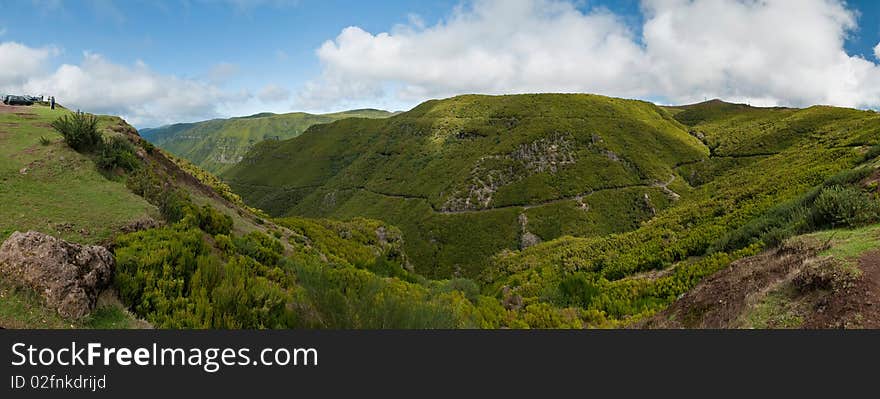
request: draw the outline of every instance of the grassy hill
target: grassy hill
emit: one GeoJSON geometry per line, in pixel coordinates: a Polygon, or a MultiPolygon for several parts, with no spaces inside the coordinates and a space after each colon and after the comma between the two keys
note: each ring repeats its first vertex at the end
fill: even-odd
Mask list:
{"type": "MultiPolygon", "coordinates": [[[[154,207],[119,184],[112,182],[102,176],[87,157],[72,150],[63,141],[60,135],[47,126],[50,122],[69,111],[39,106],[23,108],[7,107],[5,112],[0,110],[0,202],[0,241],[4,240],[15,230],[35,229],[64,239],[91,244],[98,243],[109,238],[113,231],[139,218],[157,214],[154,207]],[[41,145],[41,138],[47,141],[41,145]]],[[[113,123],[109,117],[102,120],[102,129],[113,123]]]]}
{"type": "Polygon", "coordinates": [[[244,117],[225,119],[217,119],[194,123],[176,124],[157,128],[143,129],[139,132],[144,138],[158,146],[176,155],[187,159],[209,172],[220,173],[238,162],[251,147],[263,140],[282,140],[295,137],[314,124],[326,123],[345,118],[383,118],[393,115],[386,111],[363,109],[336,113],[316,115],[305,113],[290,113],[284,114],[262,113],[244,117]]]}
{"type": "Polygon", "coordinates": [[[497,299],[483,296],[472,280],[430,280],[413,273],[400,230],[383,222],[360,218],[344,222],[324,219],[287,218],[271,220],[259,211],[248,207],[221,181],[192,164],[167,153],[139,137],[136,130],[117,117],[99,116],[96,132],[102,144],[76,151],[49,124],[61,117],[90,118],[62,110],[51,111],[43,107],[0,107],[0,147],[2,151],[0,198],[0,231],[4,240],[14,231],[36,230],[77,243],[98,243],[112,249],[116,262],[113,283],[98,299],[97,308],[85,319],[67,320],[45,306],[40,292],[0,275],[0,328],[384,328],[439,328],[527,326],[526,315],[506,310],[497,299]]]}
{"type": "Polygon", "coordinates": [[[314,127],[295,140],[261,143],[236,167],[222,175],[247,202],[274,215],[298,215],[339,218],[359,216],[379,218],[400,227],[407,238],[407,250],[420,272],[444,278],[457,274],[476,276],[486,265],[490,256],[504,249],[514,250],[528,244],[567,235],[596,236],[632,230],[678,199],[675,190],[688,189],[676,175],[675,166],[708,158],[708,150],[665,111],[650,103],[588,95],[527,95],[523,96],[463,96],[447,100],[427,102],[410,111],[384,120],[346,120],[314,127]]]}
{"type": "Polygon", "coordinates": [[[48,124],[68,111],[31,107],[3,108],[0,117],[0,144],[2,172],[0,230],[4,238],[15,230],[38,230],[76,242],[109,244],[117,263],[113,285],[89,319],[68,321],[42,306],[39,294],[0,279],[0,327],[317,328],[808,327],[876,327],[880,280],[877,252],[880,227],[880,115],[873,112],[820,106],[803,109],[759,108],[716,101],[679,107],[658,107],[650,103],[587,95],[525,95],[521,96],[465,96],[425,103],[408,112],[385,119],[347,119],[312,127],[299,138],[258,144],[244,161],[224,175],[232,187],[191,163],[150,145],[118,117],[100,117],[98,126],[105,143],[98,150],[74,152],[48,124]],[[148,217],[161,223],[133,233],[126,225],[148,217]]]}
{"type": "Polygon", "coordinates": [[[385,120],[349,120],[313,127],[296,139],[256,146],[241,164],[223,175],[246,201],[273,214],[346,218],[361,216],[385,220],[402,228],[408,253],[418,272],[435,277],[466,276],[479,280],[484,294],[528,307],[575,308],[580,319],[590,325],[623,325],[659,312],[706,277],[741,259],[784,242],[788,237],[846,225],[858,226],[875,221],[877,200],[864,180],[876,167],[875,158],[880,152],[880,117],[875,112],[819,106],[804,109],[760,108],[717,101],[678,107],[658,107],[648,103],[586,95],[527,95],[519,96],[466,96],[424,103],[413,110],[385,120]],[[839,216],[856,208],[861,216],[839,216]]]}
{"type": "MultiPolygon", "coordinates": [[[[703,278],[724,269],[737,260],[779,245],[791,236],[842,226],[877,222],[877,200],[870,177],[877,167],[876,157],[880,152],[880,116],[873,112],[827,107],[815,107],[799,110],[730,107],[726,104],[717,103],[723,110],[699,111],[713,118],[687,119],[684,111],[674,116],[691,125],[686,129],[707,141],[714,150],[710,159],[678,166],[677,171],[693,184],[693,188],[678,203],[631,232],[600,237],[566,237],[521,251],[498,254],[480,280],[498,292],[505,286],[516,287],[518,294],[533,301],[548,301],[559,306],[574,305],[596,312],[601,320],[630,320],[652,315],[688,292],[703,278]],[[727,109],[736,111],[723,117],[727,109]]],[[[707,108],[706,103],[694,108],[707,108]]]]}

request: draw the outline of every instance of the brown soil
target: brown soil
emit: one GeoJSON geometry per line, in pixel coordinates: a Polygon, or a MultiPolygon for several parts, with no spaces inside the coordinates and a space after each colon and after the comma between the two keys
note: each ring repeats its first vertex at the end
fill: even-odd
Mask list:
{"type": "Polygon", "coordinates": [[[880,251],[874,251],[864,254],[859,260],[859,267],[863,273],[850,286],[832,293],[826,298],[817,304],[817,309],[805,320],[804,327],[809,328],[880,328],[880,251]]]}
{"type": "Polygon", "coordinates": [[[743,312],[757,300],[799,271],[806,260],[813,257],[819,249],[799,243],[784,246],[755,256],[736,261],[727,268],[705,279],[693,289],[681,297],[667,309],[638,325],[644,328],[733,328],[743,312]]]}
{"type": "Polygon", "coordinates": [[[7,105],[0,103],[0,113],[13,113],[20,114],[35,115],[29,111],[29,106],[15,106],[7,105]]]}

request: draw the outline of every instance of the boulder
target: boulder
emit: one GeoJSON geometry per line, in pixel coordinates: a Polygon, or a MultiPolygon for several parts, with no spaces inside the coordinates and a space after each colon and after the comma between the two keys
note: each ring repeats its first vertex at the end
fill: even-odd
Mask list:
{"type": "Polygon", "coordinates": [[[62,316],[73,319],[81,318],[89,314],[94,307],[99,293],[110,283],[114,267],[114,257],[106,248],[99,246],[85,246],[71,243],[34,231],[30,231],[26,233],[14,232],[0,247],[0,278],[17,285],[29,287],[42,295],[47,305],[56,310],[62,316]]]}

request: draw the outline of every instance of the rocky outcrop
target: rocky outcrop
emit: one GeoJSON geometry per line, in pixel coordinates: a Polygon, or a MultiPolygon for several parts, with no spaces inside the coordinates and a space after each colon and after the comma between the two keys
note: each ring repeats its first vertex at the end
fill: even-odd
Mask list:
{"type": "Polygon", "coordinates": [[[48,306],[56,310],[64,317],[75,319],[81,318],[89,314],[95,305],[99,293],[110,283],[114,266],[114,258],[106,248],[99,246],[85,246],[71,243],[34,231],[30,231],[26,233],[14,232],[0,247],[0,278],[14,284],[28,287],[41,294],[48,306]]]}
{"type": "Polygon", "coordinates": [[[471,171],[468,183],[466,188],[454,191],[441,208],[444,212],[451,212],[486,209],[490,207],[494,195],[499,188],[519,181],[529,176],[539,173],[557,174],[559,168],[576,163],[576,153],[574,147],[574,142],[570,134],[554,133],[553,135],[520,145],[512,153],[501,155],[487,155],[480,158],[471,171]]]}

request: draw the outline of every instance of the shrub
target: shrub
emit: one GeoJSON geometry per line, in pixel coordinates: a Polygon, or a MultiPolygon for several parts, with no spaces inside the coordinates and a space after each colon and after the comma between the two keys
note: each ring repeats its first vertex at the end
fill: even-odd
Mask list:
{"type": "Polygon", "coordinates": [[[231,217],[216,210],[212,206],[205,205],[196,211],[196,221],[200,229],[209,234],[214,235],[222,234],[223,235],[228,235],[232,229],[233,221],[231,217]]]}
{"type": "Polygon", "coordinates": [[[265,265],[275,266],[281,258],[284,248],[280,241],[260,232],[252,232],[244,236],[234,238],[233,242],[238,253],[242,255],[248,256],[265,265]]]}
{"type": "Polygon", "coordinates": [[[65,141],[70,147],[79,152],[88,152],[97,148],[102,142],[102,138],[100,133],[97,128],[98,124],[98,118],[93,115],[79,112],[72,114],[68,114],[61,117],[52,122],[51,126],[63,136],[65,141]]]}
{"type": "Polygon", "coordinates": [[[142,148],[144,149],[147,154],[151,154],[155,151],[155,147],[153,144],[146,140],[142,140],[141,143],[142,148]]]}
{"type": "Polygon", "coordinates": [[[95,160],[97,166],[102,169],[107,170],[114,170],[118,168],[122,169],[126,171],[131,171],[137,168],[138,164],[138,159],[135,153],[135,147],[129,140],[121,136],[114,136],[104,142],[95,160]]]}
{"type": "Polygon", "coordinates": [[[43,136],[40,136],[39,141],[41,145],[46,146],[50,144],[51,144],[51,140],[48,139],[43,136]]]}
{"type": "Polygon", "coordinates": [[[191,203],[187,195],[179,190],[173,189],[166,189],[160,197],[158,207],[163,218],[170,223],[175,223],[183,219],[187,214],[191,207],[191,203]]]}
{"type": "Polygon", "coordinates": [[[560,281],[559,285],[560,305],[567,306],[575,306],[583,308],[589,308],[594,297],[600,293],[599,289],[587,275],[579,272],[565,277],[560,281]]]}
{"type": "Polygon", "coordinates": [[[877,220],[880,215],[880,209],[876,200],[866,193],[854,187],[833,186],[823,190],[815,201],[815,210],[816,224],[823,225],[854,227],[870,223],[877,220]]]}

